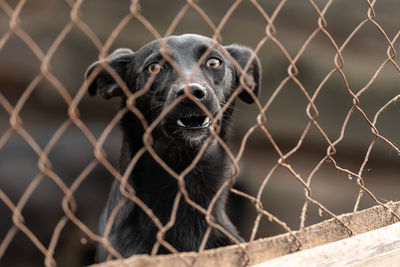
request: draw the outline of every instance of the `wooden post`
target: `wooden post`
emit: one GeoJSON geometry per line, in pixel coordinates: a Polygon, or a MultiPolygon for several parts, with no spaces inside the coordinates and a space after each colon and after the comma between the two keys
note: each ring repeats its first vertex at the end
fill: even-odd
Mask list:
{"type": "Polygon", "coordinates": [[[252,266],[253,267],[288,267],[292,266],[301,267],[312,267],[337,266],[366,267],[371,266],[375,267],[400,266],[400,222],[392,225],[349,238],[324,245],[314,248],[298,252],[284,256],[252,266]]]}
{"type": "Polygon", "coordinates": [[[349,238],[348,231],[334,218],[305,228],[301,230],[255,241],[216,249],[207,250],[201,253],[191,252],[176,254],[155,256],[143,255],[137,255],[121,260],[115,260],[95,265],[92,267],[136,266],[173,267],[204,266],[230,267],[251,266],[257,267],[278,266],[339,266],[396,266],[400,266],[400,222],[390,211],[400,214],[400,202],[390,202],[385,204],[385,208],[377,206],[364,210],[338,216],[353,233],[353,236],[349,238]],[[298,248],[294,241],[293,234],[301,242],[301,252],[296,252],[298,248]],[[243,254],[246,250],[247,257],[243,254]]]}

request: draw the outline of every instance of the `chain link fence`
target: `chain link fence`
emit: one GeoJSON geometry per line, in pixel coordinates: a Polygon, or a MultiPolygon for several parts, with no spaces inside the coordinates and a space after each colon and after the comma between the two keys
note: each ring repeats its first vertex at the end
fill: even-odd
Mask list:
{"type": "MultiPolygon", "coordinates": [[[[196,166],[208,144],[203,145],[199,155],[183,173],[175,173],[152,148],[151,133],[165,114],[152,123],[141,121],[146,127],[143,148],[127,163],[125,172],[120,172],[116,163],[120,138],[118,124],[124,113],[133,112],[139,119],[143,117],[134,106],[136,96],[126,89],[127,107],[115,112],[111,104],[87,97],[88,85],[82,78],[87,66],[96,59],[104,60],[115,48],[126,46],[134,50],[155,39],[185,32],[201,33],[223,44],[242,43],[251,47],[260,59],[263,71],[263,84],[260,96],[251,107],[239,106],[232,144],[225,144],[214,131],[209,140],[216,139],[229,157],[233,167],[231,179],[221,187],[214,199],[218,198],[225,187],[230,187],[232,218],[249,245],[258,238],[281,233],[289,233],[328,218],[335,218],[351,237],[353,230],[337,216],[342,213],[376,205],[384,207],[387,200],[398,200],[400,143],[398,116],[399,87],[398,38],[400,34],[396,9],[400,8],[398,2],[360,1],[270,1],[183,1],[168,4],[161,1],[58,1],[0,1],[1,16],[0,57],[0,200],[0,209],[3,216],[0,229],[0,260],[9,266],[28,265],[64,266],[91,264],[93,257],[93,247],[99,242],[105,246],[111,258],[122,258],[104,237],[98,235],[97,224],[111,181],[118,179],[124,187],[124,202],[132,201],[149,215],[159,230],[155,247],[164,246],[172,253],[179,253],[162,238],[174,222],[179,202],[186,201],[206,217],[209,226],[202,243],[206,242],[211,229],[215,228],[231,236],[211,219],[212,205],[206,210],[189,199],[183,183],[185,175],[196,166]],[[148,153],[180,183],[169,223],[163,225],[145,203],[140,200],[126,182],[132,169],[143,153],[148,153]]],[[[110,228],[117,214],[116,210],[105,228],[110,228]]],[[[389,210],[398,221],[400,215],[389,210]]],[[[301,249],[301,242],[297,239],[296,246],[301,249]]],[[[105,70],[111,67],[105,62],[105,70]]]]}

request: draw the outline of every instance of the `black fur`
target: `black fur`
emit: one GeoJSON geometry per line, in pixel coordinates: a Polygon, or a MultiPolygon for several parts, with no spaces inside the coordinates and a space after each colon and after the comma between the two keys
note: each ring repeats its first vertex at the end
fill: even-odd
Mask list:
{"type": "MultiPolygon", "coordinates": [[[[257,58],[249,48],[237,45],[215,48],[213,40],[199,35],[188,34],[161,39],[168,45],[167,53],[180,70],[180,75],[168,61],[164,61],[148,91],[136,100],[135,104],[150,125],[163,110],[183,92],[187,94],[188,89],[197,99],[193,103],[187,96],[174,107],[162,120],[152,133],[154,151],[179,175],[192,161],[202,145],[210,135],[210,129],[199,122],[206,116],[197,103],[202,103],[214,117],[218,113],[235,90],[239,87],[241,91],[239,97],[247,103],[252,103],[259,90],[260,84],[260,66],[257,58]],[[252,60],[247,72],[247,79],[254,96],[240,86],[240,72],[236,65],[232,63],[228,54],[235,59],[242,69],[252,60]],[[212,51],[205,59],[187,84],[187,80],[201,56],[209,47],[213,47],[212,51]],[[211,58],[217,59],[221,64],[214,68],[205,63],[211,58]],[[177,125],[178,120],[185,122],[184,126],[177,125]]],[[[150,208],[164,225],[169,221],[174,199],[179,189],[176,180],[165,171],[147,151],[140,158],[129,177],[128,182],[135,190],[136,195],[150,208]]],[[[116,217],[108,238],[115,250],[125,257],[135,254],[150,253],[156,241],[157,227],[141,208],[128,200],[116,217]]],[[[226,153],[216,140],[212,140],[203,156],[195,167],[185,178],[186,189],[191,200],[206,209],[222,184],[231,177],[232,167],[226,153]]],[[[148,69],[149,64],[163,62],[163,57],[160,51],[160,40],[156,40],[144,46],[136,52],[126,49],[118,49],[105,60],[122,79],[132,93],[141,90],[151,75],[148,69]]],[[[179,251],[197,251],[208,226],[205,216],[191,206],[182,198],[180,202],[174,226],[166,232],[165,239],[179,251]]],[[[120,159],[120,172],[124,173],[130,161],[143,146],[143,125],[132,112],[127,112],[120,121],[123,132],[123,141],[120,159]]],[[[100,62],[95,62],[87,71],[86,77],[90,77],[95,70],[97,74],[88,86],[90,95],[95,95],[97,91],[105,98],[120,96],[124,108],[127,99],[120,86],[100,62]]],[[[228,187],[217,201],[212,213],[215,222],[223,227],[239,241],[243,241],[225,213],[225,204],[228,193],[228,187]]],[[[108,218],[115,207],[124,198],[119,190],[120,183],[114,182],[100,222],[100,234],[103,234],[108,218]]],[[[233,244],[232,240],[220,231],[213,229],[205,248],[213,248],[233,244]]],[[[219,134],[222,140],[227,142],[234,103],[224,113],[222,118],[218,123],[220,130],[219,134]]],[[[97,261],[104,261],[108,253],[100,243],[97,252],[97,261]]],[[[157,253],[169,253],[167,249],[161,246],[157,253]]]]}

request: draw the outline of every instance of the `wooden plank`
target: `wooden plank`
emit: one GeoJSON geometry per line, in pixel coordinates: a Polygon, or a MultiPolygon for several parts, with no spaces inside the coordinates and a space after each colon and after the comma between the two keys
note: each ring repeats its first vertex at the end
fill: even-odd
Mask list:
{"type": "MultiPolygon", "coordinates": [[[[301,243],[301,250],[309,249],[347,238],[349,237],[346,228],[335,219],[331,219],[294,232],[257,240],[253,242],[219,248],[217,249],[207,250],[202,253],[191,252],[174,255],[162,255],[158,256],[140,255],[136,255],[123,260],[115,260],[95,265],[92,267],[133,266],[177,267],[190,266],[215,266],[234,267],[246,265],[254,265],[298,251],[292,235],[295,235],[301,243]],[[247,252],[250,262],[246,262],[243,247],[247,252]]],[[[360,234],[393,224],[398,222],[398,219],[386,209],[381,206],[376,206],[371,208],[353,213],[346,214],[338,216],[352,231],[354,235],[360,234]]],[[[384,205],[389,209],[393,211],[397,214],[400,214],[400,202],[393,203],[391,202],[384,205]]]]}
{"type": "Polygon", "coordinates": [[[361,266],[365,267],[372,266],[377,267],[396,266],[400,266],[400,222],[392,225],[388,226],[339,241],[284,256],[252,266],[253,267],[277,267],[286,266],[306,267],[343,266],[356,267],[361,266]]]}

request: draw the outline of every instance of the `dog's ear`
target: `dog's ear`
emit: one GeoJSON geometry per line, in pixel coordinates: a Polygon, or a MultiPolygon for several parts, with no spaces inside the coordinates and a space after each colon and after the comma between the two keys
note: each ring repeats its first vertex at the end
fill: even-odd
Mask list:
{"type": "Polygon", "coordinates": [[[111,54],[103,61],[97,61],[92,64],[87,70],[85,75],[85,79],[88,79],[92,72],[97,69],[98,74],[94,78],[92,82],[88,85],[88,90],[90,95],[92,96],[96,95],[97,91],[105,98],[108,99],[115,96],[121,96],[123,92],[120,85],[106,69],[102,65],[105,61],[121,78],[126,84],[129,75],[133,58],[135,53],[131,50],[126,48],[122,48],[116,50],[111,54]]]}
{"type": "MultiPolygon", "coordinates": [[[[260,74],[261,72],[261,68],[259,60],[256,54],[250,48],[235,44],[227,46],[224,47],[229,53],[237,62],[244,71],[249,61],[252,60],[250,64],[246,70],[247,79],[241,79],[242,74],[236,67],[236,73],[237,87],[240,87],[241,80],[245,82],[247,80],[249,87],[252,91],[255,96],[258,96],[259,89],[261,85],[261,78],[260,74]]],[[[246,89],[242,89],[238,96],[245,102],[249,104],[253,103],[254,99],[251,94],[250,95],[246,89]]]]}

